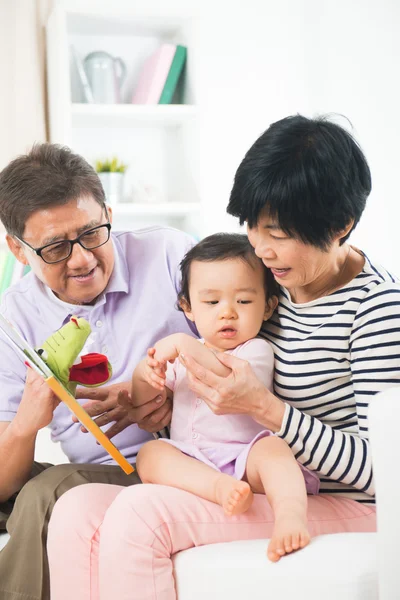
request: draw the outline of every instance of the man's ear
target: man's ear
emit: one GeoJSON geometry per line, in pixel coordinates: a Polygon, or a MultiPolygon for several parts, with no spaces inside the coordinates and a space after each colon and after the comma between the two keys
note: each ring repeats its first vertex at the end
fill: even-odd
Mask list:
{"type": "Polygon", "coordinates": [[[265,321],[269,319],[272,315],[278,304],[278,297],[276,296],[271,296],[266,302],[264,315],[263,320],[265,321]]]}
{"type": "Polygon", "coordinates": [[[8,234],[7,233],[6,238],[7,244],[10,251],[11,251],[18,261],[25,265],[28,265],[29,263],[25,255],[25,252],[23,248],[19,242],[14,238],[8,234]]]}
{"type": "Polygon", "coordinates": [[[189,302],[183,297],[182,296],[179,300],[179,304],[180,308],[184,311],[185,316],[191,321],[194,322],[194,319],[189,302]]]}
{"type": "Polygon", "coordinates": [[[113,210],[110,205],[106,205],[107,212],[108,218],[110,223],[112,223],[113,215],[113,210]]]}

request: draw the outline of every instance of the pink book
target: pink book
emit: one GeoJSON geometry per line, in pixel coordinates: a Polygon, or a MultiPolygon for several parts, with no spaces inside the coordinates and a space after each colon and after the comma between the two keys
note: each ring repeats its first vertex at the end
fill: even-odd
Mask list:
{"type": "Polygon", "coordinates": [[[142,70],[140,74],[138,83],[133,95],[132,104],[158,104],[176,51],[176,45],[165,43],[160,46],[160,48],[145,61],[142,70]]]}

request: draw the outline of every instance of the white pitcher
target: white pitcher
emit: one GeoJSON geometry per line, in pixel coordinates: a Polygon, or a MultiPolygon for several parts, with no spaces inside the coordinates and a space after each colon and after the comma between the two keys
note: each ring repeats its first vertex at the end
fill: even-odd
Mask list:
{"type": "Polygon", "coordinates": [[[84,66],[92,92],[95,103],[107,103],[112,104],[121,102],[121,87],[126,75],[126,67],[121,58],[112,56],[104,51],[96,51],[87,55],[84,60],[84,66]]]}

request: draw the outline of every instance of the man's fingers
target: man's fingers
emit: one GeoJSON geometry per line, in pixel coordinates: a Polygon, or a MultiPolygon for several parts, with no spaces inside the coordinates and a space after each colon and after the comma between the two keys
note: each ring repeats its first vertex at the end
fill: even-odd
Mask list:
{"type": "Polygon", "coordinates": [[[138,407],[130,407],[129,412],[129,417],[133,423],[137,423],[141,422],[148,416],[152,413],[157,410],[165,403],[166,399],[166,394],[162,395],[160,394],[153,399],[146,403],[138,407]]]}
{"type": "Polygon", "coordinates": [[[123,389],[125,390],[121,390],[118,394],[117,400],[119,405],[120,405],[127,409],[131,407],[131,396],[127,389],[123,389]]]}
{"type": "MultiPolygon", "coordinates": [[[[115,407],[115,400],[111,399],[109,401],[105,401],[101,402],[91,401],[82,405],[82,407],[87,413],[90,417],[94,418],[106,413],[106,414],[114,410],[119,406],[115,407]]],[[[76,416],[72,414],[72,421],[76,423],[78,420],[76,416]]]]}
{"type": "Polygon", "coordinates": [[[108,430],[104,432],[106,436],[110,439],[128,427],[132,425],[132,422],[127,418],[129,417],[124,417],[124,418],[120,420],[112,425],[110,427],[108,430]]]}
{"type": "Polygon", "coordinates": [[[95,388],[77,387],[75,396],[77,399],[98,400],[104,400],[108,397],[109,393],[106,386],[103,391],[101,388],[95,388]]]}
{"type": "Polygon", "coordinates": [[[118,406],[116,399],[111,399],[108,401],[100,402],[96,401],[83,404],[82,406],[87,413],[92,417],[98,416],[106,412],[108,412],[114,409],[118,406]]]}
{"type": "Polygon", "coordinates": [[[172,409],[169,403],[167,403],[147,417],[140,422],[138,422],[138,427],[151,433],[157,432],[162,429],[166,426],[170,424],[172,415],[172,409]]]}
{"type": "Polygon", "coordinates": [[[97,425],[100,427],[115,421],[119,421],[121,419],[126,417],[126,411],[124,407],[118,406],[118,407],[101,415],[94,419],[97,425]]]}

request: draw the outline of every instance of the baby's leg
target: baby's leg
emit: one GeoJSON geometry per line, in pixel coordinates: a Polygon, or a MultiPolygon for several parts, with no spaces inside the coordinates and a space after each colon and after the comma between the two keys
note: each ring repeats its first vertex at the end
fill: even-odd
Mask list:
{"type": "Polygon", "coordinates": [[[172,486],[192,493],[202,498],[221,505],[227,515],[233,515],[245,512],[251,505],[253,496],[250,486],[247,482],[238,480],[220,472],[194,458],[188,456],[170,444],[160,441],[150,441],[143,446],[139,452],[136,465],[140,477],[143,483],[154,483],[172,486]]]}
{"type": "Polygon", "coordinates": [[[249,452],[246,470],[246,477],[253,491],[260,493],[265,493],[274,513],[275,519],[274,531],[268,547],[267,555],[270,560],[277,561],[285,554],[304,547],[309,543],[310,539],[306,517],[307,507],[307,494],[304,478],[300,468],[290,449],[286,443],[278,437],[270,436],[257,441],[249,452]]]}

